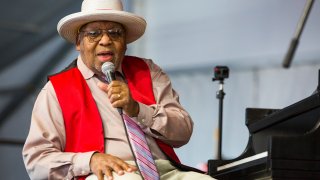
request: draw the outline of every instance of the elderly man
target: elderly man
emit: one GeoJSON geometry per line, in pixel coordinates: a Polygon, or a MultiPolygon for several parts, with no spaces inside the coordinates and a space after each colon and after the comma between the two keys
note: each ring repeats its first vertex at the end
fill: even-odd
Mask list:
{"type": "Polygon", "coordinates": [[[70,66],[60,73],[50,76],[49,80],[38,96],[33,109],[30,131],[23,150],[23,156],[26,168],[31,179],[105,179],[213,179],[196,169],[182,165],[174,152],[173,147],[180,147],[188,142],[192,133],[193,123],[187,112],[179,105],[178,96],[172,88],[168,76],[155,64],[150,60],[125,55],[126,45],[140,38],[145,31],[146,23],[144,19],[134,14],[123,11],[121,0],[84,0],[81,12],[72,14],[61,19],[58,25],[58,33],[68,41],[76,44],[76,49],[80,52],[78,57],[70,66]],[[108,75],[101,70],[104,63],[113,63],[115,74],[112,70],[112,81],[106,81],[108,75]]]}

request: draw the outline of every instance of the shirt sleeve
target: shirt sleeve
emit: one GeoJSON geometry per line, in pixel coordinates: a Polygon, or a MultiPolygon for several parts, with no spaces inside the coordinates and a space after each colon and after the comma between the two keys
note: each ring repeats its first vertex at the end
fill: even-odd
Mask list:
{"type": "Polygon", "coordinates": [[[49,81],[41,91],[38,96],[33,109],[29,133],[22,151],[24,162],[28,173],[31,179],[71,179],[76,176],[88,175],[90,171],[90,167],[89,165],[91,157],[94,152],[77,153],[63,152],[65,145],[65,132],[63,116],[52,85],[49,81]]]}
{"type": "Polygon", "coordinates": [[[151,61],[153,60],[145,60],[150,69],[152,81],[154,95],[156,100],[156,104],[148,106],[144,104],[139,103],[140,110],[137,118],[138,122],[144,126],[150,127],[146,133],[165,142],[166,143],[174,147],[179,147],[186,144],[189,140],[192,134],[193,128],[193,122],[191,118],[181,105],[179,101],[179,96],[172,87],[171,82],[167,74],[161,70],[162,69],[151,61]]]}

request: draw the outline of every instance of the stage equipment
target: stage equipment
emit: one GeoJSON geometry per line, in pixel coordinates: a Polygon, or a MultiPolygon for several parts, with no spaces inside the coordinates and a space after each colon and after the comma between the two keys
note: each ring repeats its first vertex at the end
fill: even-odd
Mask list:
{"type": "Polygon", "coordinates": [[[222,146],[222,133],[223,115],[223,101],[225,94],[223,90],[224,90],[224,79],[229,77],[229,68],[226,66],[216,66],[214,69],[214,78],[212,78],[212,82],[213,81],[219,80],[219,89],[216,93],[216,98],[219,99],[219,117],[218,132],[219,130],[218,137],[218,155],[217,159],[220,160],[221,160],[222,156],[221,154],[222,146]]]}

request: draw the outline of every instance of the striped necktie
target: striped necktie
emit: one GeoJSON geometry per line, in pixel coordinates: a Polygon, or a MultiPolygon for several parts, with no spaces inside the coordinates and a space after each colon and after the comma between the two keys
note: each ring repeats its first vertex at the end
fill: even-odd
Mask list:
{"type": "Polygon", "coordinates": [[[127,131],[132,149],[135,156],[137,165],[139,169],[144,180],[160,180],[159,175],[153,158],[147,143],[144,133],[140,127],[131,118],[124,114],[123,113],[123,118],[127,131]]]}

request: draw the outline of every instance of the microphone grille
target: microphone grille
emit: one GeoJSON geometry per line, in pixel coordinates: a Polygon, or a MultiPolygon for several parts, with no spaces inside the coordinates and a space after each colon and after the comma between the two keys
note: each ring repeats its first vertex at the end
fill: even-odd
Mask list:
{"type": "Polygon", "coordinates": [[[103,63],[102,67],[102,71],[105,75],[106,74],[109,72],[114,72],[115,71],[115,67],[113,63],[111,62],[106,62],[104,63],[103,63]]]}

